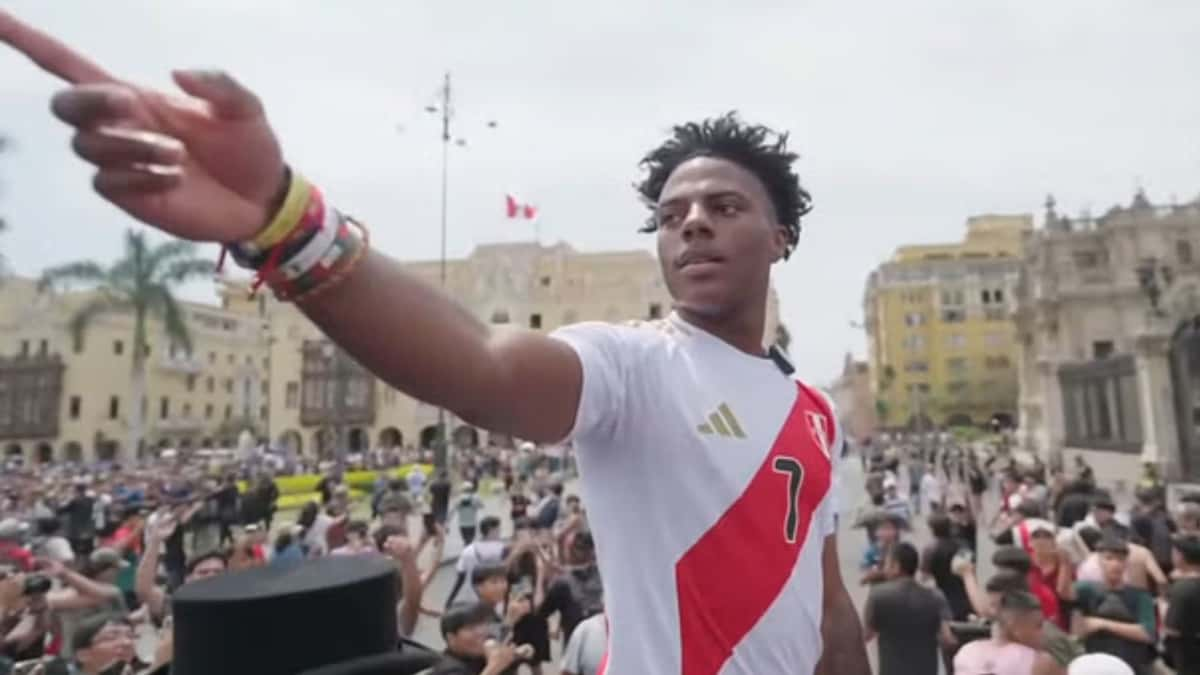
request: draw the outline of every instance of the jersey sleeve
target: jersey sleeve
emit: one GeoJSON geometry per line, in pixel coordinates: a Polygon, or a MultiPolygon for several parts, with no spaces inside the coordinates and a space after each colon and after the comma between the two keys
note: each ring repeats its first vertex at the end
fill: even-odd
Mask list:
{"type": "Polygon", "coordinates": [[[565,342],[576,352],[582,367],[582,389],[574,424],[565,441],[606,438],[614,436],[625,396],[626,365],[629,359],[628,350],[624,348],[625,330],[617,326],[600,322],[586,322],[560,328],[551,333],[552,338],[565,342]]]}

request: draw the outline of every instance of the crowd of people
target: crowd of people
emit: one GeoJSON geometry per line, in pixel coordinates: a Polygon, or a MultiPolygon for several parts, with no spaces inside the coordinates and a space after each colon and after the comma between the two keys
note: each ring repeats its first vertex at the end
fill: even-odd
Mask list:
{"type": "Polygon", "coordinates": [[[1091,467],[1078,456],[1069,467],[1048,467],[1037,458],[1009,452],[1004,444],[952,442],[945,434],[899,436],[863,451],[870,504],[859,511],[858,522],[867,530],[868,544],[862,563],[861,583],[871,586],[863,616],[867,638],[878,640],[880,675],[937,673],[939,665],[954,675],[1146,674],[1159,672],[1200,673],[1200,495],[1185,495],[1169,510],[1165,486],[1149,464],[1126,505],[1098,483],[1091,467]]]}
{"type": "Polygon", "coordinates": [[[113,674],[151,672],[172,662],[172,596],[178,588],[229,572],[264,567],[290,568],[316,557],[364,555],[390,559],[396,567],[398,641],[412,636],[421,621],[439,622],[446,646],[444,653],[427,652],[436,673],[539,672],[551,657],[551,639],[562,640],[563,672],[593,675],[607,643],[600,583],[592,540],[579,497],[564,493],[564,452],[523,443],[514,448],[488,446],[457,451],[454,469],[429,475],[417,464],[402,477],[382,470],[369,492],[359,494],[346,485],[344,468],[394,468],[400,461],[428,459],[418,451],[372,452],[352,459],[360,466],[284,464],[261,452],[221,465],[180,456],[136,465],[5,467],[0,483],[4,499],[0,523],[0,672],[113,674]],[[316,489],[318,497],[295,512],[277,513],[276,471],[325,469],[316,489]],[[445,558],[444,547],[448,536],[462,538],[455,585],[446,598],[425,597],[445,558]],[[494,496],[486,509],[481,489],[494,496]],[[505,524],[495,515],[503,509],[509,517],[505,524]]]}

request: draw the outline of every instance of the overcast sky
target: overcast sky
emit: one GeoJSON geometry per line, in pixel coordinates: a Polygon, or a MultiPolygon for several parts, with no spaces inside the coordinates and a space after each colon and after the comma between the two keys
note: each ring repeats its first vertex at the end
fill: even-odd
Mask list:
{"type": "MultiPolygon", "coordinates": [[[[798,1],[606,0],[602,2],[334,0],[0,0],[0,5],[64,38],[119,74],[145,83],[166,83],[170,67],[209,66],[230,69],[262,95],[292,163],[324,186],[336,202],[371,224],[376,244],[403,259],[432,259],[439,253],[437,123],[422,112],[448,69],[460,94],[458,131],[470,144],[452,152],[450,255],[465,255],[476,242],[531,240],[532,228],[502,219],[502,195],[514,189],[541,206],[543,241],[566,240],[583,251],[652,247],[651,239],[635,232],[645,214],[631,191],[637,160],[674,123],[736,109],[748,118],[790,131],[802,158],[798,171],[816,200],[795,255],[774,276],[802,374],[824,383],[837,373],[846,350],[864,354],[864,336],[849,323],[860,318],[865,275],[900,243],[956,240],[970,214],[1039,211],[1049,191],[1069,213],[1127,203],[1139,181],[1156,202],[1200,196],[1200,3],[1190,0],[1014,0],[798,1]]],[[[0,163],[0,210],[13,225],[0,247],[18,273],[33,274],[47,265],[85,257],[112,259],[129,220],[89,191],[87,168],[69,153],[66,130],[47,113],[47,100],[60,84],[0,48],[0,130],[17,145],[0,163]]]]}

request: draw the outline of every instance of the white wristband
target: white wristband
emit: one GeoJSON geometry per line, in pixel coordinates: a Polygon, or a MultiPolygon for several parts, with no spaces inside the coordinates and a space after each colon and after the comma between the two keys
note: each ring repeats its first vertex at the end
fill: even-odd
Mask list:
{"type": "Polygon", "coordinates": [[[300,277],[317,265],[334,244],[341,225],[340,215],[332,206],[326,205],[324,219],[321,228],[313,238],[302,250],[282,264],[280,268],[285,278],[290,281],[300,277]]]}

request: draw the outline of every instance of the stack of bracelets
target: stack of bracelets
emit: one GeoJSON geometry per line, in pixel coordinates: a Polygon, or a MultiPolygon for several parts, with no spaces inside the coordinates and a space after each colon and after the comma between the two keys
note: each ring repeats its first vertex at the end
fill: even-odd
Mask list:
{"type": "Polygon", "coordinates": [[[362,225],[325,203],[320,191],[301,176],[288,170],[286,187],[272,220],[253,240],[225,245],[218,266],[219,270],[227,252],[240,266],[257,271],[251,289],[253,295],[264,283],[269,286],[280,300],[296,302],[310,299],[337,285],[364,259],[369,247],[368,233],[362,225]]]}

